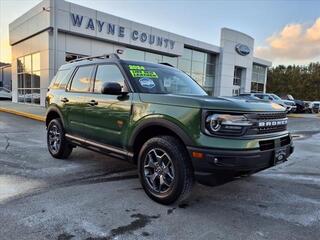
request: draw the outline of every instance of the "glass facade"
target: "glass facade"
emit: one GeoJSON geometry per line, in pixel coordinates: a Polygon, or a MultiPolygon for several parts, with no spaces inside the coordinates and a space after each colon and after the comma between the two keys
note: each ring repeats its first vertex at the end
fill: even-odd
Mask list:
{"type": "Polygon", "coordinates": [[[236,67],[234,68],[234,72],[233,85],[236,86],[241,86],[242,69],[243,68],[237,67],[236,67]]]}
{"type": "Polygon", "coordinates": [[[213,91],[213,83],[215,78],[216,56],[213,54],[185,48],[182,57],[174,57],[158,54],[148,52],[140,50],[133,49],[127,48],[124,52],[122,58],[127,60],[146,61],[150,62],[157,63],[163,62],[171,64],[173,66],[178,68],[186,73],[196,80],[210,95],[213,91]]]}
{"type": "Polygon", "coordinates": [[[251,92],[263,92],[264,90],[265,79],[266,73],[266,67],[257,64],[253,64],[252,77],[251,88],[251,92]]]}
{"type": "Polygon", "coordinates": [[[18,58],[17,63],[17,69],[18,89],[18,102],[36,104],[40,104],[40,53],[36,53],[18,58]]]}
{"type": "Polygon", "coordinates": [[[213,86],[215,77],[216,59],[216,55],[191,49],[185,48],[182,56],[178,58],[178,68],[188,74],[193,78],[211,95],[213,91],[213,86]]]}

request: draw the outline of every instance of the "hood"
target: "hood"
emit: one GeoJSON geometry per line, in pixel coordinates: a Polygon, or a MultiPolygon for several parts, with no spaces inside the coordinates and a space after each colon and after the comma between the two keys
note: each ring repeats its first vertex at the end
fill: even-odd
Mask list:
{"type": "Polygon", "coordinates": [[[215,110],[224,111],[256,112],[277,111],[284,111],[286,109],[277,104],[261,100],[249,99],[243,99],[228,97],[197,96],[185,95],[161,94],[150,94],[140,93],[140,98],[142,102],[159,104],[172,105],[186,107],[199,108],[215,110]]]}

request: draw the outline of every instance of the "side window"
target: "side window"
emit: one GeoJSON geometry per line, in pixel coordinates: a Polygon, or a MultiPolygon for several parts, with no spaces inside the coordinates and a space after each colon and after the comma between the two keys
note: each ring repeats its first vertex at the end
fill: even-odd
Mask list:
{"type": "Polygon", "coordinates": [[[271,98],[267,95],[262,95],[262,99],[267,100],[272,100],[272,98],[271,98]]]}
{"type": "Polygon", "coordinates": [[[68,82],[71,74],[73,72],[69,69],[61,69],[63,70],[59,70],[56,75],[52,80],[50,85],[49,88],[56,89],[65,89],[68,82]]]}
{"type": "Polygon", "coordinates": [[[263,96],[259,94],[255,94],[254,96],[260,98],[260,99],[264,99],[263,96]]]}
{"type": "Polygon", "coordinates": [[[89,66],[83,66],[78,68],[73,78],[71,85],[70,91],[81,92],[88,92],[90,87],[90,82],[92,71],[94,67],[95,66],[91,65],[89,66]]]}
{"type": "Polygon", "coordinates": [[[115,65],[98,65],[95,79],[94,92],[99,93],[101,92],[101,88],[104,82],[118,82],[122,87],[126,87],[124,85],[124,78],[119,68],[115,65]]]}

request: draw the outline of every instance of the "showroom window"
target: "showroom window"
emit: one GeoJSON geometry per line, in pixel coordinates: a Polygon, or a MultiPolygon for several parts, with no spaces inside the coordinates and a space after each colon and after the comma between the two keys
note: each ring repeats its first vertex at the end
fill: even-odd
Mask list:
{"type": "Polygon", "coordinates": [[[121,58],[128,60],[139,61],[145,61],[155,63],[168,63],[175,67],[179,66],[178,65],[178,58],[154,53],[134,49],[126,48],[121,58]]]}
{"type": "Polygon", "coordinates": [[[266,67],[257,64],[253,64],[252,76],[251,91],[254,92],[263,92],[264,90],[265,79],[266,73],[266,67]]]}
{"type": "Polygon", "coordinates": [[[24,56],[17,59],[17,69],[18,89],[18,102],[25,103],[36,104],[40,104],[40,53],[36,53],[24,56]]]}
{"type": "Polygon", "coordinates": [[[211,95],[213,91],[213,84],[215,77],[216,55],[191,49],[185,48],[182,56],[178,58],[178,68],[188,74],[193,78],[211,95]]]}

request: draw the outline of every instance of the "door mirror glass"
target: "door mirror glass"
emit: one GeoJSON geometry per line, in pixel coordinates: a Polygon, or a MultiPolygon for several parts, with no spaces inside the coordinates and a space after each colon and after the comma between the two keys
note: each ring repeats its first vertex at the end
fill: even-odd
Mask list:
{"type": "Polygon", "coordinates": [[[103,94],[118,95],[122,94],[122,88],[120,84],[116,82],[107,82],[103,83],[103,84],[101,88],[101,93],[103,94]]]}

